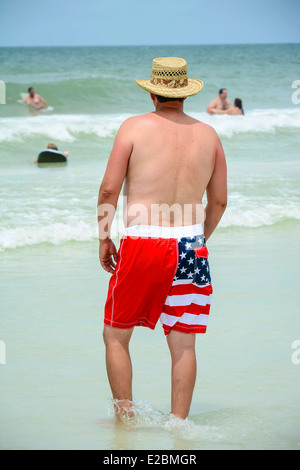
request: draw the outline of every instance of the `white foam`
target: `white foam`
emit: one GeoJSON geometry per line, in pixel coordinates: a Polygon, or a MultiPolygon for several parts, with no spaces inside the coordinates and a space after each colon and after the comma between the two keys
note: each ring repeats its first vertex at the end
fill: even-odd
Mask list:
{"type": "MultiPolygon", "coordinates": [[[[62,211],[55,208],[49,208],[42,213],[36,213],[32,208],[33,212],[25,213],[21,217],[14,213],[12,218],[7,218],[7,222],[3,222],[0,234],[0,251],[7,249],[12,249],[44,243],[59,245],[71,241],[82,242],[96,240],[98,236],[96,217],[91,217],[83,210],[77,209],[78,213],[74,215],[74,207],[71,212],[67,208],[62,211]],[[14,220],[22,220],[22,225],[13,227],[14,220]]],[[[263,204],[260,198],[250,201],[241,195],[241,203],[229,200],[229,204],[219,225],[220,229],[224,228],[245,227],[252,228],[268,226],[290,219],[296,221],[300,220],[300,208],[297,201],[285,201],[281,204],[273,202],[263,204]]],[[[122,207],[121,203],[111,228],[112,239],[119,239],[124,233],[124,225],[122,217],[122,207]]]]}
{"type": "Polygon", "coordinates": [[[168,432],[177,438],[193,441],[194,440],[205,439],[209,441],[222,439],[223,436],[219,433],[219,429],[215,426],[213,426],[198,424],[189,419],[181,419],[171,414],[162,412],[146,401],[134,398],[134,402],[129,402],[126,409],[122,400],[107,400],[107,408],[109,416],[114,416],[115,410],[120,410],[120,402],[122,405],[122,413],[120,417],[124,423],[132,426],[136,429],[151,428],[160,428],[168,432]]]}
{"type": "MultiPolygon", "coordinates": [[[[30,137],[43,135],[51,139],[66,142],[72,142],[79,139],[82,134],[95,136],[101,138],[109,137],[114,135],[123,121],[132,115],[128,114],[108,115],[101,114],[95,115],[81,114],[83,115],[59,115],[55,114],[49,115],[45,114],[40,116],[1,118],[0,123],[1,130],[0,141],[4,142],[25,141],[30,137]]],[[[192,116],[214,127],[220,136],[231,137],[235,134],[254,133],[272,133],[279,129],[293,129],[300,128],[300,109],[296,107],[287,109],[276,109],[256,110],[250,111],[244,116],[237,116],[217,115],[211,116],[206,113],[191,113],[192,116]]]]}
{"type": "MultiPolygon", "coordinates": [[[[92,218],[88,223],[86,216],[84,221],[75,216],[72,221],[68,219],[66,223],[56,222],[45,224],[39,224],[35,223],[11,228],[11,226],[3,227],[0,233],[0,251],[7,249],[12,249],[44,243],[49,243],[55,245],[60,245],[67,242],[72,241],[82,242],[96,240],[98,236],[97,225],[92,218]]],[[[300,209],[295,202],[294,204],[280,206],[275,204],[268,204],[264,206],[254,208],[238,207],[228,207],[220,223],[219,228],[224,229],[238,227],[245,227],[252,228],[268,226],[290,219],[295,221],[300,219],[300,209]]],[[[114,239],[120,238],[124,232],[124,225],[121,216],[118,219],[114,220],[111,233],[114,239]]],[[[28,215],[27,220],[31,220],[28,215]]]]}
{"type": "Polygon", "coordinates": [[[34,225],[14,228],[8,228],[0,233],[0,250],[7,249],[14,249],[20,247],[35,245],[43,243],[49,243],[54,245],[58,245],[70,241],[89,241],[95,239],[97,236],[97,231],[95,225],[89,225],[84,222],[80,222],[72,224],[56,223],[39,226],[34,225]]]}
{"type": "Polygon", "coordinates": [[[0,142],[12,142],[16,141],[23,142],[30,137],[38,136],[42,135],[50,139],[65,142],[72,142],[79,139],[81,134],[94,135],[98,137],[103,138],[113,135],[117,130],[123,121],[131,115],[120,115],[51,115],[33,116],[25,118],[21,117],[7,118],[0,119],[1,134],[0,135],[0,142]]]}
{"type": "Polygon", "coordinates": [[[296,107],[292,108],[286,109],[275,109],[253,110],[248,112],[243,116],[215,115],[209,115],[206,113],[191,113],[192,116],[212,126],[220,136],[231,137],[235,134],[254,133],[272,133],[279,129],[292,128],[300,128],[300,109],[296,107]]]}
{"type": "Polygon", "coordinates": [[[288,219],[300,220],[300,210],[299,205],[295,202],[288,202],[282,205],[273,203],[267,204],[252,204],[249,200],[248,204],[243,207],[239,205],[228,206],[219,226],[222,228],[233,227],[252,227],[252,228],[271,225],[282,221],[288,219]]]}

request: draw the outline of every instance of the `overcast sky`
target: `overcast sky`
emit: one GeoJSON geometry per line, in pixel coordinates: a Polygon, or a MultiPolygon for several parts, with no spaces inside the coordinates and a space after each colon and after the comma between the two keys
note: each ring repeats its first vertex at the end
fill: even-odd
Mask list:
{"type": "Polygon", "coordinates": [[[103,45],[214,44],[300,42],[300,0],[171,0],[21,0],[0,0],[0,46],[77,45],[103,45]]]}

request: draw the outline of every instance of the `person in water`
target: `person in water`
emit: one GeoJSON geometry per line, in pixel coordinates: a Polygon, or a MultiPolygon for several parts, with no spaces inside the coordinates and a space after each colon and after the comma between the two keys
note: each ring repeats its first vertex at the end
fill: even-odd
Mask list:
{"type": "Polygon", "coordinates": [[[230,100],[227,98],[228,94],[228,93],[226,88],[221,88],[219,91],[219,97],[211,101],[207,108],[207,113],[210,114],[214,114],[214,110],[220,110],[225,111],[231,108],[230,100]]]}
{"type": "MultiPolygon", "coordinates": [[[[52,143],[48,143],[45,148],[46,149],[50,149],[59,151],[58,150],[58,146],[57,148],[56,144],[52,143]]],[[[63,152],[66,158],[68,157],[69,153],[69,151],[65,151],[63,152]]],[[[38,163],[38,159],[37,160],[36,158],[35,163],[38,163]]]]}
{"type": "Polygon", "coordinates": [[[186,60],[175,57],[153,58],[151,80],[135,80],[139,86],[149,92],[155,111],[126,119],[118,130],[99,191],[98,204],[99,257],[102,268],[111,274],[104,311],[104,323],[103,336],[106,349],[106,366],[117,417],[134,416],[134,407],[132,391],[132,365],[129,350],[129,343],[135,327],[143,326],[153,330],[160,319],[168,344],[172,361],[171,413],[182,420],[188,417],[196,378],[196,361],[195,346],[196,334],[206,333],[211,300],[212,288],[206,243],[219,223],[227,204],[227,171],[225,155],[220,139],[212,127],[185,114],[183,108],[185,98],[199,93],[204,86],[201,80],[188,78],[186,60]],[[124,222],[125,228],[118,251],[111,237],[111,227],[124,181],[124,222]],[[201,200],[206,190],[207,204],[205,210],[201,200]]]}
{"type": "MultiPolygon", "coordinates": [[[[47,149],[51,149],[59,151],[58,150],[58,146],[57,148],[56,144],[50,143],[48,143],[45,148],[47,149]]],[[[69,153],[68,151],[65,151],[63,152],[66,157],[68,157],[69,153]]]]}
{"type": "Polygon", "coordinates": [[[44,109],[48,108],[48,104],[45,99],[41,96],[35,93],[33,86],[28,88],[28,93],[29,93],[27,97],[23,98],[23,101],[32,107],[38,110],[44,109]]]}
{"type": "Polygon", "coordinates": [[[240,98],[236,98],[234,101],[234,105],[233,107],[226,110],[222,110],[216,109],[212,110],[212,113],[215,114],[219,114],[238,115],[242,115],[246,114],[244,112],[242,101],[240,98]]]}

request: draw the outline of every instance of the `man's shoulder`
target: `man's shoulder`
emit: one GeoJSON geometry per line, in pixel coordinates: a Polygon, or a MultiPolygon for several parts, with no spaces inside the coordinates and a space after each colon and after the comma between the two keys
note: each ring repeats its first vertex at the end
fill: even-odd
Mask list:
{"type": "Polygon", "coordinates": [[[153,120],[154,114],[153,112],[149,112],[144,114],[131,116],[123,121],[123,124],[130,126],[130,125],[134,125],[141,122],[149,122],[153,120]]]}
{"type": "Polygon", "coordinates": [[[194,118],[191,118],[198,127],[198,128],[204,132],[211,134],[213,136],[217,136],[217,133],[214,128],[210,125],[194,118]]]}
{"type": "Polygon", "coordinates": [[[218,103],[219,102],[219,98],[217,97],[213,99],[212,100],[210,103],[210,105],[214,105],[218,103]]]}
{"type": "Polygon", "coordinates": [[[136,129],[136,127],[146,126],[151,124],[154,123],[155,119],[152,112],[151,112],[140,115],[135,115],[128,118],[124,120],[120,127],[120,129],[128,130],[132,129],[136,129]]]}

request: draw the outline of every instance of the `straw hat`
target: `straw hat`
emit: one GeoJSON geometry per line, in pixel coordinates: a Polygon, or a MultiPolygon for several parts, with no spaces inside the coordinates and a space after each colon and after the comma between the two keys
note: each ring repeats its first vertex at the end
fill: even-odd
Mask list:
{"type": "Polygon", "coordinates": [[[152,71],[150,80],[136,80],[137,84],[142,88],[147,91],[155,94],[161,96],[173,98],[181,98],[194,95],[201,91],[203,87],[203,83],[200,79],[188,78],[187,71],[187,64],[186,59],[174,57],[163,57],[153,59],[152,71]]]}

